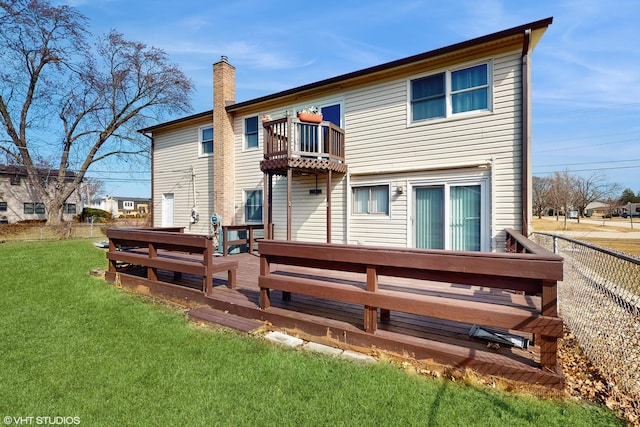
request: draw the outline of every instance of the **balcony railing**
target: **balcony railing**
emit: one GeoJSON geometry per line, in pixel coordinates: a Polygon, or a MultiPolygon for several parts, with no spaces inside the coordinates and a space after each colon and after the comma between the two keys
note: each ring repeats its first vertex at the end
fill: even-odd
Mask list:
{"type": "Polygon", "coordinates": [[[345,131],[328,120],[317,123],[305,122],[290,116],[263,123],[265,148],[264,155],[264,160],[261,164],[262,171],[290,167],[297,168],[330,169],[340,172],[346,172],[344,148],[345,136],[345,131]]]}

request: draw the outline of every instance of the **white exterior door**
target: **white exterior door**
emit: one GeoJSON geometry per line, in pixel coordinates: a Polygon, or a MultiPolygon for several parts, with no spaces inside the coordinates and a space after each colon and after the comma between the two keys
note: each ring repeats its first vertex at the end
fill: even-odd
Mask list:
{"type": "Polygon", "coordinates": [[[162,227],[172,227],[174,224],[174,193],[164,193],[162,197],[162,227]]]}

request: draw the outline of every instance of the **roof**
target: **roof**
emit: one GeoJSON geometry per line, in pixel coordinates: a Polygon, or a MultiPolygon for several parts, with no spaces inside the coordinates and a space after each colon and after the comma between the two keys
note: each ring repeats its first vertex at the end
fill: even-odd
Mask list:
{"type": "MultiPolygon", "coordinates": [[[[364,78],[395,69],[402,68],[444,55],[507,38],[522,35],[527,31],[539,32],[538,37],[533,37],[532,49],[541,35],[552,22],[554,18],[550,17],[536,21],[451,45],[415,55],[356,71],[323,80],[253,99],[229,105],[225,107],[228,112],[236,111],[248,107],[296,94],[333,86],[338,86],[342,83],[351,80],[364,78]]],[[[213,109],[204,112],[160,124],[139,130],[142,133],[152,132],[158,129],[181,124],[194,120],[200,119],[213,114],[213,109]]]]}
{"type": "Polygon", "coordinates": [[[197,120],[204,118],[213,116],[213,110],[208,110],[203,112],[195,114],[180,118],[167,122],[162,123],[142,129],[138,130],[138,132],[143,133],[147,133],[152,132],[160,128],[169,127],[175,125],[197,120]]]}
{"type": "MultiPolygon", "coordinates": [[[[24,176],[28,175],[26,168],[22,166],[10,165],[0,165],[0,175],[24,176]]],[[[41,176],[45,176],[54,177],[58,175],[59,170],[55,169],[37,168],[38,174],[41,176]]],[[[71,171],[65,171],[65,178],[72,179],[76,177],[75,173],[71,171]]]]}

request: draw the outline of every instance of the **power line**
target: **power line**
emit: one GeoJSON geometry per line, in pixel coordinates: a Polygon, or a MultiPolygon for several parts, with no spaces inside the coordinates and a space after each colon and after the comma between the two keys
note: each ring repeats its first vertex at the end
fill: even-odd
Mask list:
{"type": "Polygon", "coordinates": [[[588,148],[600,146],[616,144],[631,142],[638,142],[639,140],[640,139],[636,138],[631,139],[618,141],[613,141],[594,144],[588,145],[580,145],[567,147],[557,148],[545,150],[538,151],[534,151],[534,154],[551,152],[564,151],[588,148]]]}
{"type": "Polygon", "coordinates": [[[636,161],[640,161],[640,159],[631,159],[627,160],[621,160],[603,161],[593,162],[571,163],[560,164],[544,165],[538,165],[535,167],[550,167],[567,166],[580,165],[599,164],[616,163],[620,163],[636,161]]]}
{"type": "MultiPolygon", "coordinates": [[[[629,166],[625,166],[611,167],[602,168],[582,169],[573,169],[568,172],[584,172],[597,171],[610,170],[629,169],[633,169],[637,168],[640,169],[640,165],[633,165],[629,166]]],[[[546,172],[537,172],[533,174],[538,175],[545,175],[554,173],[559,172],[565,172],[563,171],[548,171],[546,172]]]]}

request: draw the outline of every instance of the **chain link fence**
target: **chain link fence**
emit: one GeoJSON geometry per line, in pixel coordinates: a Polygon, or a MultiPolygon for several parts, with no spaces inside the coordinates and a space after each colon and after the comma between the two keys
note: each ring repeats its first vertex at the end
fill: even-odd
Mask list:
{"type": "Polygon", "coordinates": [[[587,356],[602,375],[617,389],[635,402],[635,410],[640,412],[640,259],[615,252],[604,248],[556,235],[535,232],[533,238],[539,245],[564,257],[564,280],[558,284],[558,302],[560,314],[575,336],[587,356]]]}

